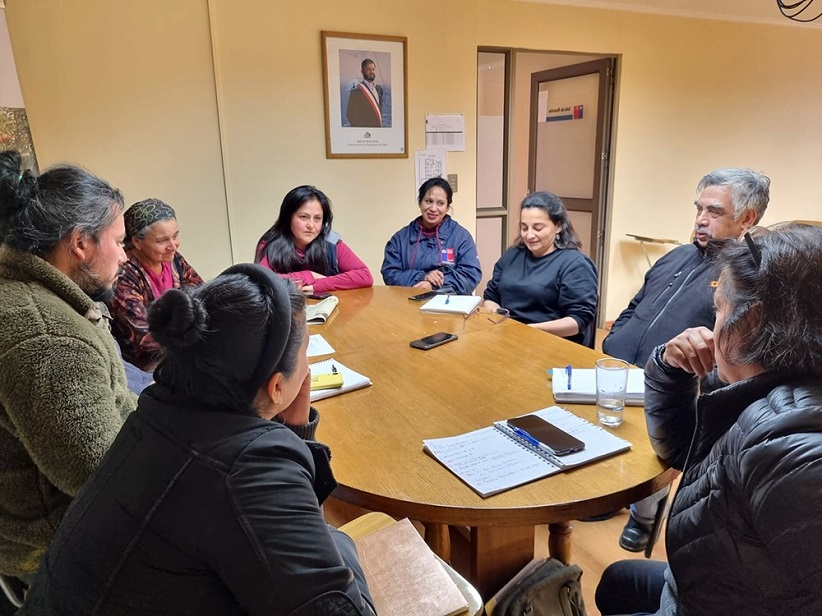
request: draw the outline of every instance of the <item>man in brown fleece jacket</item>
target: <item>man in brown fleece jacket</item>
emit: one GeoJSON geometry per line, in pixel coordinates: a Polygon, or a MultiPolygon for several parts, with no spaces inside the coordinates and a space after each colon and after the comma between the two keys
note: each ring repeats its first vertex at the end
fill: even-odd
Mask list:
{"type": "Polygon", "coordinates": [[[38,177],[28,171],[20,173],[20,156],[15,152],[0,152],[0,365],[0,572],[27,581],[33,576],[69,504],[100,461],[128,415],[136,407],[136,398],[129,392],[120,356],[95,301],[103,300],[112,287],[125,256],[122,245],[124,234],[122,194],[105,182],[79,167],[64,165],[51,168],[38,177]]]}

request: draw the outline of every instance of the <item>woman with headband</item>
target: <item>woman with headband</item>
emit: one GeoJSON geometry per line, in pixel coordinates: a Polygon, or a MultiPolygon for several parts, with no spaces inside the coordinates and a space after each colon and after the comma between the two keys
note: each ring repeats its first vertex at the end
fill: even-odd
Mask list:
{"type": "Polygon", "coordinates": [[[167,291],[149,310],[150,331],[166,352],[155,373],[156,383],[146,390],[99,468],[68,511],[36,577],[21,614],[103,614],[138,615],[161,612],[170,615],[301,615],[325,614],[372,615],[372,605],[351,539],[326,525],[320,506],[335,487],[328,448],[313,440],[320,415],[309,406],[310,376],[306,354],[308,339],[303,296],[294,285],[259,265],[237,265],[196,289],[167,291]]]}
{"type": "Polygon", "coordinates": [[[161,357],[161,349],[148,330],[147,315],[150,305],[169,289],[200,285],[203,281],[196,271],[187,262],[179,252],[179,230],[174,209],[159,199],[147,199],[132,205],[124,214],[126,234],[126,250],[128,258],[113,289],[113,296],[107,303],[112,316],[112,333],[119,343],[124,359],[142,370],[153,371],[161,357]]]}

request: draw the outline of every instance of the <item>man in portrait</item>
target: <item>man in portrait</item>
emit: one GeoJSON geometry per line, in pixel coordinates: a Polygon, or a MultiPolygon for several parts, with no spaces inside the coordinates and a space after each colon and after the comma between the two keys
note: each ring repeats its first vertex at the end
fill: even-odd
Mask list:
{"type": "Polygon", "coordinates": [[[383,88],[375,83],[376,77],[376,63],[371,58],[365,58],[361,64],[362,80],[354,84],[350,93],[346,110],[346,116],[348,123],[351,127],[383,127],[382,115],[383,95],[383,88]]]}

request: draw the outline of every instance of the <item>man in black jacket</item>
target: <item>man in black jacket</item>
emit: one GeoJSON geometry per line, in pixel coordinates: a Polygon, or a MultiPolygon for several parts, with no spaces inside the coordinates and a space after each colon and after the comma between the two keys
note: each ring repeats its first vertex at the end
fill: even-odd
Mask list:
{"type": "MultiPolygon", "coordinates": [[[[670,340],[685,328],[701,326],[712,328],[715,320],[713,297],[716,284],[715,259],[722,247],[759,222],[768,205],[770,179],[749,169],[729,168],[716,170],[704,176],[697,186],[696,213],[693,244],[677,247],[658,260],[646,274],[643,286],[614,323],[610,333],[603,343],[603,352],[643,367],[654,348],[670,340]]],[[[668,487],[630,507],[632,514],[620,537],[620,546],[629,551],[638,552],[645,550],[659,503],[667,497],[668,487]]]]}

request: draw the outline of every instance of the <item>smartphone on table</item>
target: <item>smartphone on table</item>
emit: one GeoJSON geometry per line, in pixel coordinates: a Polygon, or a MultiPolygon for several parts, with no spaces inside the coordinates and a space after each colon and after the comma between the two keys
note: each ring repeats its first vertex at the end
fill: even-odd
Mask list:
{"type": "Polygon", "coordinates": [[[307,297],[311,299],[320,300],[326,299],[327,298],[331,296],[331,292],[327,292],[323,293],[313,293],[308,295],[307,297]]]}
{"type": "Polygon", "coordinates": [[[426,301],[440,294],[438,291],[428,291],[426,292],[411,296],[408,299],[412,301],[426,301]]]}
{"type": "Polygon", "coordinates": [[[566,455],[580,451],[585,448],[585,443],[577,438],[554,425],[535,415],[527,415],[507,420],[507,425],[517,428],[542,444],[547,446],[558,456],[566,455]]]}
{"type": "Polygon", "coordinates": [[[429,350],[455,340],[459,337],[457,335],[445,332],[439,332],[434,334],[415,340],[410,343],[411,347],[422,350],[429,350]]]}

